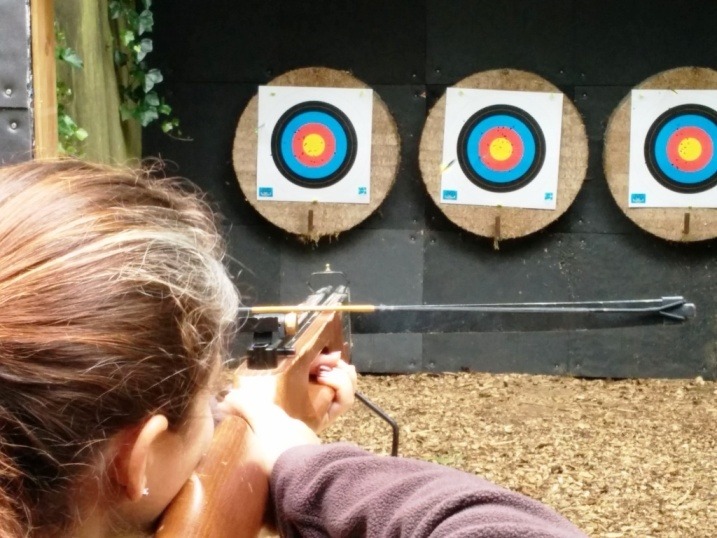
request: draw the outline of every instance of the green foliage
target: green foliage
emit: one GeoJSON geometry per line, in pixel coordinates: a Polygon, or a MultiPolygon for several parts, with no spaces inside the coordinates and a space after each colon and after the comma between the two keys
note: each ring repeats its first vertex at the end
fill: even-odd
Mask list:
{"type": "MultiPolygon", "coordinates": [[[[61,154],[76,156],[81,156],[83,152],[82,143],[88,136],[88,132],[83,128],[79,127],[67,111],[67,107],[73,96],[72,89],[65,83],[58,81],[56,90],[57,98],[58,128],[58,149],[61,154]]],[[[55,55],[57,60],[66,64],[75,69],[83,69],[83,64],[82,60],[75,50],[67,46],[66,35],[55,24],[55,32],[56,42],[55,55]]]]}
{"type": "Polygon", "coordinates": [[[120,69],[124,69],[126,74],[124,83],[120,85],[120,93],[122,100],[120,111],[123,120],[135,119],[144,127],[156,121],[160,122],[161,129],[166,133],[179,133],[179,121],[172,113],[172,109],[155,89],[164,79],[160,70],[148,66],[146,56],[153,51],[153,40],[147,35],[153,30],[154,20],[151,8],[152,0],[111,0],[109,4],[109,14],[111,19],[117,21],[120,28],[119,39],[114,54],[115,65],[120,69]],[[137,10],[139,3],[143,9],[137,10]]]}

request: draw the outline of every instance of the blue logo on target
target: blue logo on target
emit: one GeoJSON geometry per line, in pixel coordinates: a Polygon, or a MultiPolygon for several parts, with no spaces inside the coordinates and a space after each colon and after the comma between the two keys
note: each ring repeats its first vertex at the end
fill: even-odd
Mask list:
{"type": "Polygon", "coordinates": [[[645,204],[646,202],[646,194],[642,193],[632,193],[630,199],[631,203],[636,204],[645,204]]]}
{"type": "Polygon", "coordinates": [[[453,201],[457,201],[458,195],[457,191],[455,190],[444,190],[442,194],[443,201],[444,200],[453,201]]]}
{"type": "Polygon", "coordinates": [[[273,196],[273,188],[271,187],[260,187],[258,191],[258,197],[261,198],[272,198],[273,196]]]}

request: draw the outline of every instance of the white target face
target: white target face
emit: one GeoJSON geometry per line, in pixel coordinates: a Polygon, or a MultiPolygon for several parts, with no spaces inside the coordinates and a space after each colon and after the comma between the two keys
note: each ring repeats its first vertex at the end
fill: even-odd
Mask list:
{"type": "Polygon", "coordinates": [[[630,157],[628,188],[628,207],[694,207],[717,208],[717,90],[632,90],[631,95],[630,157]]]}
{"type": "Polygon", "coordinates": [[[371,140],[373,93],[370,89],[271,86],[259,87],[258,101],[257,201],[337,202],[342,203],[370,203],[371,140]]]}
{"type": "Polygon", "coordinates": [[[556,209],[562,115],[562,93],[554,93],[450,88],[447,89],[440,199],[442,203],[544,209],[556,209]]]}

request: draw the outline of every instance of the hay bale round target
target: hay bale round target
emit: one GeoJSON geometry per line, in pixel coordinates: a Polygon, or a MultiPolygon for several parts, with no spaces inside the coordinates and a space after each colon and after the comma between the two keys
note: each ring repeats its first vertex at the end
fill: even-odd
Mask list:
{"type": "MultiPolygon", "coordinates": [[[[233,164],[241,190],[248,201],[267,220],[286,231],[311,241],[318,241],[321,237],[337,235],[358,225],[376,210],[386,197],[395,180],[399,164],[400,142],[396,125],[386,105],[374,90],[372,101],[370,154],[370,186],[368,203],[344,203],[320,201],[282,201],[259,199],[257,191],[257,168],[258,136],[259,98],[258,94],[251,99],[239,119],[233,146],[233,164]]],[[[294,70],[281,75],[269,82],[267,86],[307,88],[336,88],[369,89],[367,85],[346,72],[320,67],[308,67],[294,70]]],[[[351,159],[353,150],[349,146],[343,168],[333,174],[332,180],[335,184],[353,163],[351,159]]],[[[352,129],[341,112],[334,107],[326,113],[338,118],[347,132],[352,129]]],[[[349,137],[348,144],[356,142],[349,137]]]]}
{"type": "MultiPolygon", "coordinates": [[[[630,155],[632,111],[633,105],[631,92],[624,98],[613,112],[609,120],[605,136],[604,151],[604,171],[611,193],[622,212],[640,228],[658,237],[672,241],[687,242],[701,241],[717,237],[717,209],[701,207],[630,207],[629,193],[630,155]]],[[[717,90],[717,71],[708,68],[684,67],[661,72],[647,79],[633,89],[637,90],[717,90]]]]}
{"type": "MultiPolygon", "coordinates": [[[[446,120],[446,95],[442,95],[430,111],[421,137],[419,157],[422,176],[429,194],[441,211],[455,224],[463,229],[480,236],[494,239],[496,246],[498,240],[522,237],[542,229],[557,219],[570,207],[582,185],[586,175],[588,160],[588,143],[585,127],[578,111],[569,98],[563,95],[559,151],[558,176],[555,209],[540,209],[486,205],[465,205],[442,203],[441,190],[442,174],[447,165],[443,163],[444,131],[446,120]]],[[[558,88],[541,77],[532,73],[509,69],[499,69],[474,74],[456,83],[455,88],[533,92],[560,93],[558,88]]]]}

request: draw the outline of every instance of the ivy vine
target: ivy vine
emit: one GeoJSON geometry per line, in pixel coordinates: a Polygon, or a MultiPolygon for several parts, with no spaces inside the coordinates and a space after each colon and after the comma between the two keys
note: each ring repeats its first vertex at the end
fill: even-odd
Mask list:
{"type": "MultiPolygon", "coordinates": [[[[138,0],[110,0],[109,5],[109,18],[117,23],[119,38],[119,42],[114,44],[114,63],[120,74],[120,116],[123,121],[135,120],[145,127],[158,120],[162,131],[176,138],[182,136],[179,127],[179,120],[173,115],[172,108],[157,91],[157,85],[163,81],[163,75],[159,69],[149,67],[146,60],[147,56],[153,49],[153,42],[149,35],[153,31],[154,19],[151,9],[152,0],[141,0],[142,10],[137,10],[138,0]]],[[[65,83],[58,80],[57,87],[59,153],[81,157],[83,151],[82,142],[89,136],[88,132],[77,124],[68,112],[67,108],[73,97],[72,89],[65,83]]],[[[68,46],[66,34],[55,24],[56,45],[55,50],[56,59],[74,69],[83,69],[83,62],[77,51],[68,46]]]]}
{"type": "MultiPolygon", "coordinates": [[[[65,83],[58,80],[56,88],[58,127],[58,151],[62,154],[77,156],[81,156],[83,152],[82,143],[88,136],[88,132],[77,124],[67,111],[67,107],[73,97],[72,89],[65,83]]],[[[55,54],[56,60],[64,63],[74,69],[82,69],[84,64],[76,51],[67,45],[67,40],[63,31],[55,23],[55,37],[56,41],[55,54]]]]}
{"type": "Polygon", "coordinates": [[[124,81],[120,85],[121,104],[120,111],[123,120],[135,119],[144,127],[158,120],[162,131],[180,136],[179,121],[172,113],[172,108],[157,91],[156,86],[163,81],[163,75],[159,69],[149,67],[146,61],[146,56],[153,51],[153,40],[147,35],[153,31],[154,19],[151,9],[152,0],[141,0],[142,11],[136,9],[138,4],[135,0],[110,0],[109,5],[109,15],[111,20],[117,21],[119,32],[119,43],[115,44],[114,61],[117,68],[124,71],[124,81]]]}

